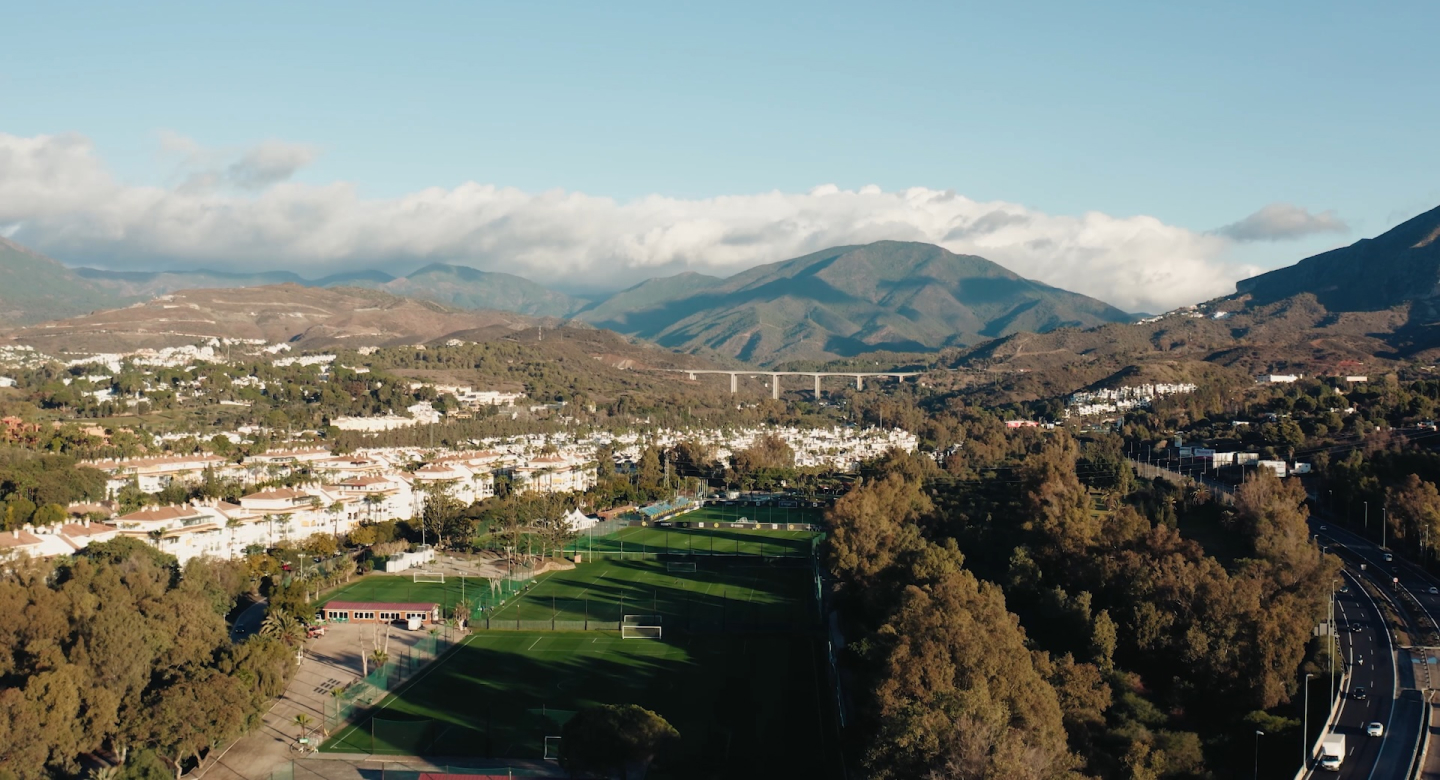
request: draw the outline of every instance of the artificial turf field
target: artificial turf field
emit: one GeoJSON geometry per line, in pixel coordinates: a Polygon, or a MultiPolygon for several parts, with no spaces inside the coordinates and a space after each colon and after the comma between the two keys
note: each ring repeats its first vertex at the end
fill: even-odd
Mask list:
{"type": "Polygon", "coordinates": [[[824,776],[815,769],[837,752],[831,740],[829,698],[809,567],[781,566],[741,558],[699,563],[695,572],[674,573],[661,561],[599,561],[552,574],[491,618],[493,626],[510,621],[550,620],[562,608],[565,619],[585,619],[572,605],[589,601],[590,608],[618,620],[621,594],[625,594],[624,614],[659,613],[667,629],[661,639],[623,639],[614,631],[481,630],[384,701],[374,717],[340,731],[324,746],[326,751],[529,759],[545,757],[545,737],[558,735],[565,717],[582,707],[600,703],[635,703],[658,712],[682,733],[681,747],[672,761],[651,773],[657,777],[704,777],[721,768],[751,776],[824,776]],[[682,620],[697,628],[680,631],[682,620]]]}
{"type": "Polygon", "coordinates": [[[752,557],[692,560],[694,571],[672,571],[674,563],[661,560],[598,560],[541,576],[523,596],[477,618],[488,619],[488,628],[529,628],[616,629],[625,615],[659,615],[663,626],[685,631],[721,631],[744,630],[792,631],[813,628],[819,619],[813,596],[814,578],[807,560],[768,560],[752,557]],[[533,622],[554,621],[554,625],[537,625],[533,622]]]}
{"type": "Polygon", "coordinates": [[[502,582],[503,591],[492,592],[489,581],[483,578],[447,576],[444,583],[414,582],[412,574],[398,575],[370,574],[356,580],[323,597],[316,604],[321,605],[333,601],[420,603],[438,603],[447,617],[452,607],[464,597],[472,606],[472,612],[488,608],[522,589],[526,583],[516,582],[502,582]]]}

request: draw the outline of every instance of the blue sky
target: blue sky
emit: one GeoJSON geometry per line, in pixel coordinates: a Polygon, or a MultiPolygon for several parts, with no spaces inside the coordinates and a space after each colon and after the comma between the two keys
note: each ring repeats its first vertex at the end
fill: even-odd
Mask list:
{"type": "MultiPolygon", "coordinates": [[[[195,154],[175,151],[177,135],[215,160],[275,140],[311,150],[288,180],[321,189],[345,181],[360,200],[397,199],[434,187],[450,190],[470,182],[540,193],[557,188],[624,203],[652,195],[685,200],[874,185],[889,193],[917,186],[1060,216],[1148,217],[1200,234],[1235,222],[1271,203],[1329,212],[1349,229],[1314,232],[1292,240],[1234,242],[1213,260],[1268,268],[1381,231],[1440,202],[1440,108],[1434,98],[1433,30],[1440,28],[1440,3],[1271,3],[668,3],[384,4],[10,4],[0,56],[0,132],[20,138],[76,133],[94,146],[90,153],[120,185],[175,187],[194,173],[195,154]]],[[[15,212],[11,231],[70,262],[108,253],[35,215],[15,212]]],[[[182,262],[156,243],[113,253],[118,262],[182,262]]],[[[504,262],[477,249],[477,266],[504,262]]],[[[648,265],[668,271],[687,260],[648,265]]]]}

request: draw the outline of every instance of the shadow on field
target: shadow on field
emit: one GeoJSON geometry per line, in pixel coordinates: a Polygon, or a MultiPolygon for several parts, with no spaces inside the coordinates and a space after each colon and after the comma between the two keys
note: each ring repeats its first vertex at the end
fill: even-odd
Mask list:
{"type": "Polygon", "coordinates": [[[596,704],[638,704],[665,717],[682,734],[679,748],[655,763],[650,778],[710,778],[727,777],[784,778],[828,776],[821,768],[837,750],[826,741],[828,712],[824,711],[818,641],[813,637],[733,634],[678,641],[621,640],[613,634],[590,632],[489,632],[477,635],[431,674],[421,678],[375,719],[356,728],[339,747],[363,752],[485,758],[537,759],[545,756],[546,738],[561,735],[564,722],[579,709],[596,704]]]}

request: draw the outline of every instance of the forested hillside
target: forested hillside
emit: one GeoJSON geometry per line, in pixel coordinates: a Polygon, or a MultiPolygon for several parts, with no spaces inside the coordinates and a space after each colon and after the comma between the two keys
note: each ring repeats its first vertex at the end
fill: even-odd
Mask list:
{"type": "Polygon", "coordinates": [[[830,514],[829,566],[836,579],[847,644],[847,672],[861,718],[856,756],[869,776],[884,778],[1142,778],[1229,776],[1239,721],[1281,732],[1287,723],[1271,711],[1296,695],[1302,663],[1314,659],[1310,630],[1323,613],[1338,559],[1318,556],[1307,543],[1305,495],[1297,482],[1262,476],[1243,487],[1235,510],[1223,510],[1203,496],[1133,477],[1115,436],[1079,441],[1064,433],[1008,435],[982,413],[952,421],[972,438],[940,468],[926,458],[894,457],[878,464],[863,485],[839,501],[830,514]],[[1224,563],[1178,533],[1178,523],[1199,517],[1226,527],[1242,557],[1224,563]]]}
{"type": "Polygon", "coordinates": [[[230,642],[225,617],[238,595],[251,586],[241,563],[198,559],[178,568],[174,559],[136,540],[123,539],[91,546],[81,555],[58,563],[9,561],[9,574],[0,580],[0,607],[9,618],[0,622],[0,776],[25,780],[82,775],[85,755],[100,752],[124,764],[132,777],[175,777],[209,750],[253,727],[294,670],[294,650],[279,639],[257,636],[239,645],[230,642]]]}

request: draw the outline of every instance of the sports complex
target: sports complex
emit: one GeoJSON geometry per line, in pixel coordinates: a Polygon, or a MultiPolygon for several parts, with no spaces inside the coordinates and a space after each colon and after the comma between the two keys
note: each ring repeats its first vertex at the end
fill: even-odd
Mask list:
{"type": "Polygon", "coordinates": [[[659,713],[682,734],[679,748],[650,769],[653,777],[701,777],[719,769],[759,777],[812,775],[838,754],[835,702],[821,617],[817,554],[819,534],[800,522],[715,527],[715,519],[695,520],[691,527],[627,527],[565,547],[582,562],[523,583],[509,583],[498,593],[487,580],[428,582],[411,575],[369,575],[326,599],[438,603],[447,611],[463,597],[472,605],[471,633],[367,709],[357,709],[331,732],[323,751],[382,756],[429,756],[482,761],[557,758],[562,749],[561,727],[578,709],[597,704],[638,704],[659,713]]]}

